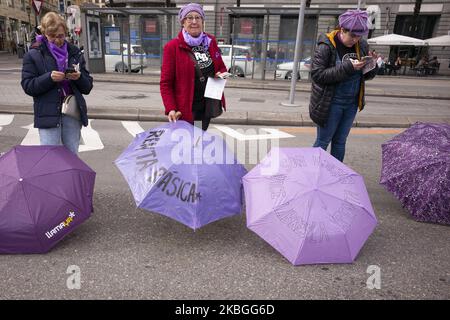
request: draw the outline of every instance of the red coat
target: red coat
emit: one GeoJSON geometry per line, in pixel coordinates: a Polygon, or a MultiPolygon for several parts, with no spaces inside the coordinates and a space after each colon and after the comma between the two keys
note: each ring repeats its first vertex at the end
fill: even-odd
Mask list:
{"type": "MultiPolygon", "coordinates": [[[[181,31],[176,39],[175,37],[164,46],[163,57],[161,70],[160,89],[166,115],[172,110],[180,111],[182,115],[181,119],[193,123],[192,107],[194,94],[195,74],[195,65],[188,52],[192,49],[186,44],[181,31]]],[[[215,39],[212,35],[207,34],[212,40],[208,50],[213,61],[215,73],[227,71],[215,39]]],[[[222,95],[222,105],[225,109],[225,99],[222,95]]]]}

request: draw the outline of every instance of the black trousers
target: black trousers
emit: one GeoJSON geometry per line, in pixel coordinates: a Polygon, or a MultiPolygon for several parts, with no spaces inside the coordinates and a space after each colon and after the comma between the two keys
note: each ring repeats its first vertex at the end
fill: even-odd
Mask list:
{"type": "Polygon", "coordinates": [[[200,102],[196,102],[194,101],[192,109],[194,121],[202,121],[202,130],[205,131],[208,129],[211,120],[212,119],[205,116],[205,101],[203,100],[200,102]]]}

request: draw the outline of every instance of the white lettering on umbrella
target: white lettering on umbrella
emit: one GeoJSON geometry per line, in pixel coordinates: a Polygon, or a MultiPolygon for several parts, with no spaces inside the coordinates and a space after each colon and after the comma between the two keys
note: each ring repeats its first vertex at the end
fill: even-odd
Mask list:
{"type": "Polygon", "coordinates": [[[34,128],[33,124],[29,124],[31,125],[21,127],[28,130],[28,131],[24,139],[22,140],[21,145],[40,145],[39,132],[37,128],[34,128]]]}
{"type": "Polygon", "coordinates": [[[134,137],[138,134],[145,131],[139,124],[138,122],[130,121],[121,121],[122,124],[125,129],[134,137]]]}
{"type": "Polygon", "coordinates": [[[248,135],[240,132],[227,126],[223,126],[215,125],[214,127],[228,135],[232,136],[232,137],[239,141],[260,140],[280,139],[283,138],[293,138],[294,136],[285,132],[283,132],[277,129],[271,128],[260,128],[260,132],[261,131],[267,132],[264,134],[252,134],[248,135]]]}
{"type": "Polygon", "coordinates": [[[90,120],[88,125],[87,127],[83,127],[81,131],[81,134],[84,144],[80,144],[79,148],[79,152],[84,152],[88,151],[101,150],[105,147],[104,146],[97,131],[92,128],[91,125],[93,121],[94,120],[90,120]]]}
{"type": "Polygon", "coordinates": [[[0,132],[3,129],[2,126],[6,126],[13,122],[14,115],[0,115],[0,132]]]}

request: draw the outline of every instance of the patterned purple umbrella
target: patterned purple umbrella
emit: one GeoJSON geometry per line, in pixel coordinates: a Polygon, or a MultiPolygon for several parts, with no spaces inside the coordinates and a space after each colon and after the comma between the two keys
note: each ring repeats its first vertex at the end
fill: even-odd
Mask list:
{"type": "Polygon", "coordinates": [[[445,224],[450,224],[450,125],[444,124],[422,123],[418,122],[402,133],[382,145],[382,169],[380,182],[387,190],[395,195],[416,221],[431,222],[445,224]]]}
{"type": "Polygon", "coordinates": [[[92,200],[95,178],[95,173],[79,158],[63,146],[16,146],[0,157],[0,253],[6,254],[19,253],[43,253],[48,251],[65,236],[71,232],[89,217],[93,211],[92,200]]]}
{"type": "Polygon", "coordinates": [[[362,177],[320,148],[273,148],[264,160],[243,177],[246,204],[247,226],[275,248],[294,265],[328,263],[352,263],[365,242],[376,226],[377,221],[362,177]]]}
{"type": "Polygon", "coordinates": [[[138,207],[170,217],[195,230],[209,223],[225,217],[241,213],[242,201],[242,188],[241,179],[248,171],[239,163],[222,138],[208,133],[184,121],[178,121],[174,123],[168,123],[139,134],[135,138],[123,153],[116,159],[115,163],[128,183],[136,203],[138,207]]]}

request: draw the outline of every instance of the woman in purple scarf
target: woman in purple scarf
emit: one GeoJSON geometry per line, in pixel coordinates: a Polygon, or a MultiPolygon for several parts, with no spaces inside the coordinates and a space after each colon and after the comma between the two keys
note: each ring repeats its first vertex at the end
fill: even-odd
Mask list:
{"type": "Polygon", "coordinates": [[[88,122],[86,102],[82,94],[89,94],[93,86],[93,80],[86,69],[83,55],[79,48],[69,43],[65,39],[67,32],[67,27],[64,19],[56,13],[50,11],[42,19],[40,28],[42,35],[37,36],[30,50],[23,58],[22,80],[21,84],[26,94],[32,96],[34,101],[34,127],[39,128],[40,141],[41,145],[58,145],[62,144],[74,153],[77,154],[81,133],[81,125],[87,126],[88,122]],[[67,95],[73,95],[80,114],[77,118],[62,114],[62,102],[67,95]]]}
{"type": "Polygon", "coordinates": [[[214,36],[203,31],[204,27],[205,15],[202,6],[196,3],[189,3],[181,8],[178,15],[181,30],[177,37],[167,43],[164,49],[161,71],[160,90],[166,113],[169,121],[184,120],[195,124],[207,131],[212,116],[211,111],[214,103],[225,109],[225,99],[223,95],[221,101],[207,100],[204,95],[208,77],[223,77],[227,71],[214,36]]]}

